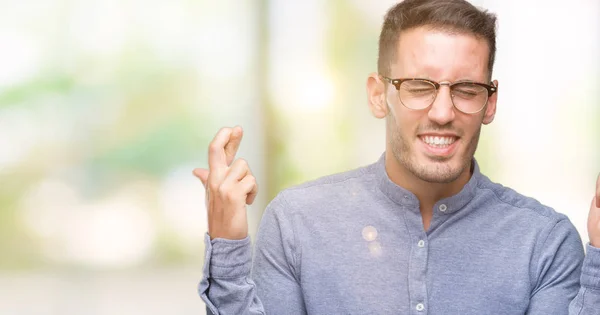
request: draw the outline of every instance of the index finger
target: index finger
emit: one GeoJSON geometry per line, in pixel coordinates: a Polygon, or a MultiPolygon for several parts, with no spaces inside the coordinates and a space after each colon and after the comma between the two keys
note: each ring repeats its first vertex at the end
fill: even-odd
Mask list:
{"type": "Polygon", "coordinates": [[[243,131],[241,127],[237,126],[232,129],[232,131],[229,142],[226,145],[224,149],[226,158],[226,162],[228,166],[230,166],[234,159],[240,145],[243,135],[243,131]]]}
{"type": "Polygon", "coordinates": [[[215,136],[211,142],[209,146],[208,159],[209,165],[209,169],[211,173],[217,171],[222,168],[227,166],[227,161],[225,151],[225,147],[229,141],[232,133],[232,128],[225,127],[220,129],[215,136]]]}

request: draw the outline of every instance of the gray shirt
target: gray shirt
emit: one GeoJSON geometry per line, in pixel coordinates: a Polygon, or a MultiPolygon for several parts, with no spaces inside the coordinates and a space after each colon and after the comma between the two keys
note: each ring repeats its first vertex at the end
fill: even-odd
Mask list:
{"type": "Polygon", "coordinates": [[[204,276],[197,290],[212,314],[412,314],[416,315],[431,314],[537,314],[600,314],[600,249],[588,245],[585,260],[582,242],[577,231],[567,217],[536,201],[491,181],[481,173],[475,160],[472,177],[459,194],[436,202],[430,228],[425,232],[416,196],[392,182],[386,174],[383,156],[377,163],[348,172],[329,176],[283,191],[269,204],[264,214],[256,238],[252,265],[250,239],[238,240],[210,239],[207,234],[204,276]]]}

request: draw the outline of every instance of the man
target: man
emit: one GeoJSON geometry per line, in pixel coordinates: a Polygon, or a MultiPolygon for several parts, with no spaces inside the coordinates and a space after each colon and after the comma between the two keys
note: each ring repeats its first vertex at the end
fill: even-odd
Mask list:
{"type": "Polygon", "coordinates": [[[267,207],[257,234],[253,264],[250,252],[245,205],[252,203],[258,189],[247,163],[234,157],[242,137],[242,128],[225,128],[219,131],[209,147],[209,168],[194,171],[206,187],[209,227],[204,277],[198,291],[213,314],[590,314],[600,314],[600,177],[589,215],[587,257],[577,232],[567,217],[536,201],[491,181],[481,173],[474,156],[482,125],[494,121],[499,82],[491,80],[495,53],[495,16],[479,10],[463,0],[406,0],[390,9],[385,18],[379,41],[378,73],[368,76],[367,85],[369,106],[374,116],[386,121],[386,151],[376,163],[359,169],[322,178],[281,192],[267,207]]]}

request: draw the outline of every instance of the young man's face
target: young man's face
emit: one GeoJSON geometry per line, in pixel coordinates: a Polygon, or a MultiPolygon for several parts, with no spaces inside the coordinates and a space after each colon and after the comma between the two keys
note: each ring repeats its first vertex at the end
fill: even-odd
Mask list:
{"type": "MultiPolygon", "coordinates": [[[[464,172],[469,170],[471,160],[475,152],[479,138],[482,123],[488,124],[492,121],[495,113],[497,93],[489,97],[486,107],[476,114],[463,113],[454,107],[448,86],[442,85],[439,89],[436,97],[431,106],[418,110],[409,109],[399,101],[397,88],[386,82],[384,96],[389,106],[386,117],[387,139],[387,150],[391,150],[400,167],[408,171],[424,181],[438,183],[448,183],[454,181],[464,172]]],[[[392,63],[390,75],[391,79],[402,78],[422,78],[440,82],[448,81],[453,82],[465,80],[488,83],[488,57],[489,51],[486,41],[471,35],[461,34],[452,34],[421,27],[402,32],[397,49],[396,60],[392,63]]]]}

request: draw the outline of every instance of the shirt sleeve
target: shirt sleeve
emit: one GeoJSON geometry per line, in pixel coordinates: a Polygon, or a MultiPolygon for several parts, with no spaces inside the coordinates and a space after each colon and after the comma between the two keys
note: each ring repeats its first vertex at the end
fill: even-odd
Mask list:
{"type": "Polygon", "coordinates": [[[581,286],[576,297],[571,303],[569,310],[569,314],[585,315],[600,314],[600,248],[593,247],[588,243],[586,246],[586,251],[587,253],[583,263],[580,281],[581,286]]]}
{"type": "Polygon", "coordinates": [[[262,300],[266,314],[283,314],[298,315],[307,313],[305,306],[300,280],[300,263],[301,251],[293,223],[295,211],[286,201],[282,192],[270,205],[265,211],[257,234],[254,261],[252,275],[257,285],[257,291],[262,300]]]}
{"type": "Polygon", "coordinates": [[[540,241],[536,247],[532,259],[532,275],[531,279],[532,287],[529,307],[526,314],[531,315],[556,314],[569,314],[570,305],[576,296],[580,286],[579,282],[584,254],[581,238],[572,223],[566,218],[553,222],[540,236],[540,241]]]}
{"type": "Polygon", "coordinates": [[[576,229],[568,219],[564,218],[551,227],[534,253],[533,273],[534,285],[527,314],[531,315],[554,314],[585,315],[600,315],[600,249],[587,245],[587,255],[585,259],[581,239],[576,229]]]}
{"type": "Polygon", "coordinates": [[[235,240],[215,239],[211,241],[207,233],[205,237],[206,249],[203,277],[198,288],[199,294],[206,304],[208,314],[218,315],[223,314],[286,314],[295,315],[306,314],[297,272],[297,254],[294,242],[295,238],[289,216],[284,215],[284,211],[287,206],[280,195],[273,200],[266,209],[257,234],[254,251],[254,260],[252,260],[250,238],[235,240]]]}

